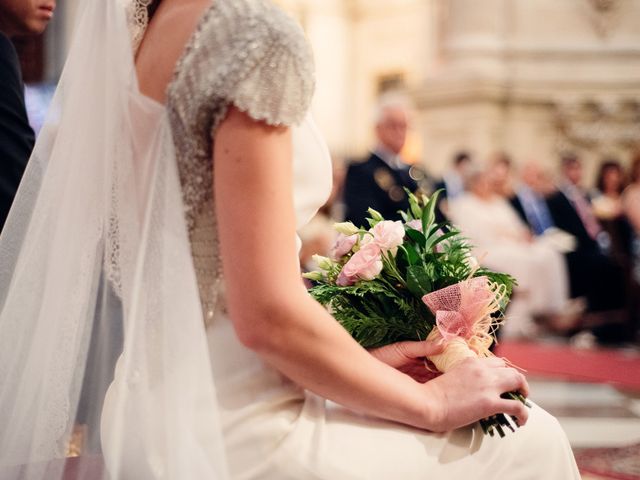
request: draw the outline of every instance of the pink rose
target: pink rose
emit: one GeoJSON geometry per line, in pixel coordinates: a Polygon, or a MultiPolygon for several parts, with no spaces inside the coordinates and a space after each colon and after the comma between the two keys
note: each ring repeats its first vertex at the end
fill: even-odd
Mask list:
{"type": "Polygon", "coordinates": [[[356,234],[347,236],[341,233],[337,238],[331,250],[333,258],[337,260],[343,256],[349,253],[358,240],[358,235],[356,234]]]}
{"type": "Polygon", "coordinates": [[[373,242],[374,240],[374,238],[372,234],[370,233],[366,233],[368,234],[364,234],[360,241],[360,246],[361,248],[373,242]]]}
{"type": "Polygon", "coordinates": [[[415,220],[408,221],[406,225],[411,228],[420,232],[422,232],[422,224],[421,220],[417,219],[413,219],[415,220]]]}
{"type": "MultiPolygon", "coordinates": [[[[436,252],[441,253],[445,252],[444,251],[444,247],[442,241],[435,246],[435,248],[436,252]]],[[[438,237],[444,235],[444,232],[440,229],[437,230],[438,237]]]]}
{"type": "Polygon", "coordinates": [[[341,286],[353,285],[358,279],[367,280],[373,280],[382,271],[383,265],[381,258],[381,254],[380,247],[373,242],[363,247],[350,258],[341,271],[337,280],[337,284],[341,286]]]}
{"type": "Polygon", "coordinates": [[[403,243],[405,232],[402,222],[398,221],[381,221],[372,228],[371,232],[373,235],[374,243],[379,246],[383,252],[390,251],[395,254],[398,246],[399,246],[403,243]]]}
{"type": "Polygon", "coordinates": [[[340,273],[336,281],[336,284],[340,286],[350,286],[356,283],[358,279],[357,277],[350,277],[346,275],[344,268],[343,268],[340,273]]]}

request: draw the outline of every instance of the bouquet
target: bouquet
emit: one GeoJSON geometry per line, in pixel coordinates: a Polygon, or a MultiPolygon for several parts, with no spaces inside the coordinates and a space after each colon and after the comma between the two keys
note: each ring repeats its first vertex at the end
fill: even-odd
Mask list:
{"type": "MultiPolygon", "coordinates": [[[[369,229],[359,228],[349,222],[334,224],[339,234],[330,258],[315,255],[319,270],[303,274],[314,283],[309,292],[315,299],[326,306],[347,331],[365,348],[372,348],[407,340],[430,340],[444,343],[442,353],[429,357],[424,368],[434,368],[443,373],[450,370],[466,358],[492,356],[490,347],[494,341],[496,328],[504,319],[504,313],[516,281],[509,275],[482,268],[471,254],[471,246],[456,227],[436,223],[435,208],[439,191],[429,198],[409,193],[410,210],[401,213],[403,221],[387,221],[375,210],[369,209],[369,229]]],[[[484,432],[494,436],[494,430],[504,437],[504,427],[515,430],[503,413],[480,421],[484,432]]],[[[519,392],[506,392],[502,397],[515,399],[529,405],[519,392]]]]}

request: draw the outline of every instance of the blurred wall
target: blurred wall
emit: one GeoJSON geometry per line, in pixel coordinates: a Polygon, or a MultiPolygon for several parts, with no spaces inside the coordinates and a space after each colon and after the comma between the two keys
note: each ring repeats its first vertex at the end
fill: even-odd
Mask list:
{"type": "Polygon", "coordinates": [[[591,171],[603,155],[614,155],[626,161],[640,139],[640,0],[279,0],[281,4],[300,19],[315,49],[319,85],[313,111],[333,150],[339,154],[362,155],[372,143],[371,114],[378,94],[385,89],[399,88],[409,93],[416,106],[412,148],[432,173],[442,172],[455,151],[465,147],[484,159],[495,150],[507,150],[517,161],[536,160],[553,167],[560,151],[573,150],[582,153],[591,171]]]}
{"type": "Polygon", "coordinates": [[[371,121],[376,100],[383,89],[397,88],[404,89],[411,84],[417,84],[425,75],[434,42],[429,38],[432,34],[430,11],[434,2],[426,0],[275,0],[278,4],[295,16],[301,23],[313,47],[317,74],[317,85],[313,108],[313,114],[327,140],[332,151],[339,156],[350,156],[362,154],[373,145],[373,135],[371,121]]]}
{"type": "Polygon", "coordinates": [[[518,160],[533,159],[554,167],[559,151],[570,150],[580,152],[592,172],[603,155],[612,155],[626,161],[632,149],[640,146],[640,2],[632,0],[483,0],[482,8],[476,0],[449,0],[441,2],[440,65],[413,88],[420,113],[420,128],[425,144],[424,161],[441,170],[456,149],[464,145],[483,157],[495,150],[506,150],[518,160]]]}

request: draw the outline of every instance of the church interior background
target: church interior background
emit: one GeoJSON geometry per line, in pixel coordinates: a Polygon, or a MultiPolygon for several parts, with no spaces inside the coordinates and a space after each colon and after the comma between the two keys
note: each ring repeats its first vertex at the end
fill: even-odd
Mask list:
{"type": "Polygon", "coordinates": [[[415,108],[414,129],[407,154],[436,174],[442,171],[455,151],[466,148],[481,158],[501,149],[510,153],[515,161],[534,160],[552,166],[560,151],[571,149],[582,154],[591,172],[601,156],[613,156],[625,162],[640,139],[640,2],[633,0],[465,0],[317,0],[281,0],[282,4],[300,19],[314,47],[319,82],[313,111],[334,153],[349,156],[361,154],[372,144],[371,113],[378,94],[387,89],[403,89],[411,97],[415,108]]]}
{"type": "MultiPolygon", "coordinates": [[[[515,164],[533,161],[556,171],[560,153],[571,150],[583,158],[590,180],[603,157],[613,157],[628,166],[633,152],[640,148],[640,0],[275,0],[300,21],[313,47],[318,81],[312,112],[337,162],[365,155],[374,142],[372,125],[375,102],[386,91],[402,91],[412,102],[412,126],[404,153],[406,161],[419,164],[431,175],[438,176],[446,169],[454,153],[465,149],[482,161],[497,151],[508,152],[515,164]]],[[[559,354],[558,361],[574,362],[584,370],[568,378],[549,369],[532,374],[533,398],[560,418],[578,455],[584,478],[619,478],[640,479],[640,353],[636,345],[616,350],[620,382],[593,374],[589,362],[599,362],[607,352],[583,352],[568,358],[552,349],[550,355],[559,354]]],[[[25,75],[30,117],[36,128],[40,125],[73,36],[72,24],[83,0],[60,0],[56,17],[43,38],[17,40],[25,75]]]]}

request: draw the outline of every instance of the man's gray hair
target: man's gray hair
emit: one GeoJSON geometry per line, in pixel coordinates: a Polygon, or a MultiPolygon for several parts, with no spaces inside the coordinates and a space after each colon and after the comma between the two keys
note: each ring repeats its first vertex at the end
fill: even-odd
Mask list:
{"type": "Polygon", "coordinates": [[[395,91],[389,91],[380,96],[374,108],[373,115],[373,121],[374,125],[379,125],[384,120],[385,112],[389,109],[399,109],[404,111],[408,116],[410,113],[412,108],[412,104],[409,98],[401,92],[395,91]]]}

